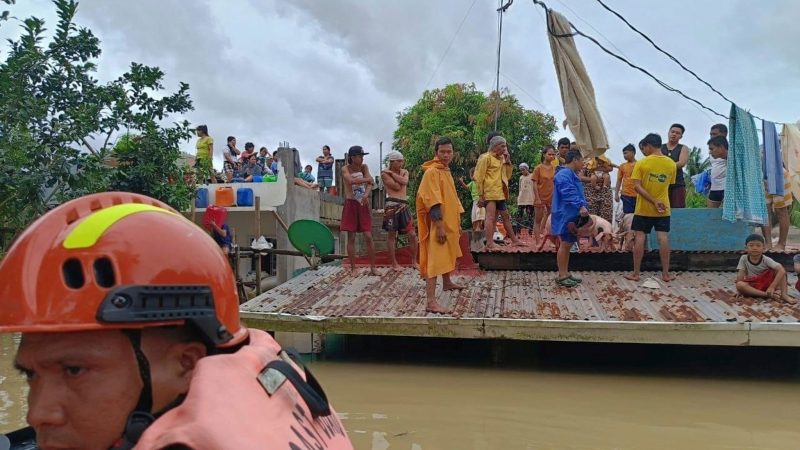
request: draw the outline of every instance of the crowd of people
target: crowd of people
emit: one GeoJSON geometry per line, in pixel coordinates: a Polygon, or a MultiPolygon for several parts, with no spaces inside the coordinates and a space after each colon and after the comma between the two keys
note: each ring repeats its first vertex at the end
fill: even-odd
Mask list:
{"type": "MultiPolygon", "coordinates": [[[[207,183],[257,182],[277,176],[279,169],[278,158],[263,145],[256,153],[254,143],[246,142],[242,151],[237,146],[237,138],[233,136],[228,136],[222,152],[223,160],[222,172],[218,172],[213,168],[214,140],[208,133],[208,126],[200,125],[195,129],[198,139],[196,143],[196,157],[194,165],[198,182],[207,183]]],[[[322,154],[316,158],[318,164],[317,179],[313,174],[313,168],[310,164],[297,171],[293,182],[298,186],[326,191],[333,185],[333,172],[334,160],[331,154],[329,146],[323,145],[322,154]]]]}

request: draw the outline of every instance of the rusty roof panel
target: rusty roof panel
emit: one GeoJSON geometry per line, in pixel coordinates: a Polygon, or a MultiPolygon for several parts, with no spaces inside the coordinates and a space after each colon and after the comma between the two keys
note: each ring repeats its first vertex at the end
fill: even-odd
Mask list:
{"type": "MultiPolygon", "coordinates": [[[[494,271],[486,272],[473,270],[455,275],[468,287],[464,290],[442,292],[439,284],[439,302],[452,309],[451,318],[553,319],[583,321],[676,322],[800,322],[800,307],[767,300],[737,297],[733,291],[735,272],[683,272],[671,283],[661,283],[657,273],[645,273],[642,278],[651,277],[659,281],[660,289],[649,289],[624,278],[621,272],[575,272],[584,282],[573,290],[556,285],[554,272],[494,271]]],[[[379,269],[385,273],[379,277],[369,276],[367,268],[359,268],[354,275],[342,266],[325,266],[316,271],[308,271],[258,297],[242,305],[242,311],[287,314],[302,316],[348,317],[442,317],[425,312],[424,283],[417,271],[407,268],[397,271],[379,269]]]]}

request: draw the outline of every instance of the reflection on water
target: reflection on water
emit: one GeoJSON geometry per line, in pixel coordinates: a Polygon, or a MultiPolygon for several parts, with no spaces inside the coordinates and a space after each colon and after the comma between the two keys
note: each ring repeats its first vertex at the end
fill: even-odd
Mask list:
{"type": "MultiPolygon", "coordinates": [[[[482,449],[800,449],[800,380],[797,375],[798,352],[791,349],[734,349],[652,346],[533,344],[509,343],[496,347],[484,342],[395,339],[350,340],[340,354],[310,363],[344,421],[356,448],[377,450],[482,449]]],[[[0,382],[0,431],[22,426],[24,382],[9,368],[15,342],[8,336],[1,336],[3,376],[0,382]]]]}

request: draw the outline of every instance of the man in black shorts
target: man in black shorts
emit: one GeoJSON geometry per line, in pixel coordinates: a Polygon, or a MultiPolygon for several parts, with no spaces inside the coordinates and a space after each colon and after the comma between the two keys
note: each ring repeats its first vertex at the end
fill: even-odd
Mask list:
{"type": "Polygon", "coordinates": [[[639,281],[641,264],[644,253],[644,243],[645,237],[654,227],[657,233],[662,271],[662,280],[666,282],[672,281],[675,277],[669,273],[670,249],[668,235],[670,228],[670,207],[669,186],[675,182],[676,176],[676,164],[672,159],[661,152],[661,139],[659,135],[650,133],[641,142],[646,158],[636,162],[631,178],[638,194],[631,228],[635,233],[635,241],[633,255],[633,273],[625,276],[628,280],[639,281]]]}

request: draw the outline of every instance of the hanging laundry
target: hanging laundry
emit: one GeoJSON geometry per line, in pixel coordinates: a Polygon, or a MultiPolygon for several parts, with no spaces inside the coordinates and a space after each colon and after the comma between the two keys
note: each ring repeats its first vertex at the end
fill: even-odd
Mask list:
{"type": "Polygon", "coordinates": [[[764,146],[764,163],[763,167],[764,173],[764,177],[767,181],[767,192],[772,195],[784,196],[784,187],[783,170],[779,138],[775,124],[766,120],[762,120],[762,130],[764,146]]]}
{"type": "Polygon", "coordinates": [[[583,156],[588,157],[595,157],[603,154],[609,145],[605,128],[596,104],[595,94],[592,83],[575,45],[569,21],[559,13],[549,9],[548,14],[548,31],[549,39],[566,118],[565,122],[574,136],[583,156]],[[570,36],[557,37],[552,34],[570,36]]]}
{"type": "Polygon", "coordinates": [[[739,220],[756,225],[766,224],[766,210],[765,193],[763,183],[752,180],[763,180],[763,171],[757,131],[753,117],[747,112],[732,103],[729,118],[729,150],[725,191],[722,218],[731,222],[739,220]]]}
{"type": "Polygon", "coordinates": [[[800,200],[800,121],[796,124],[784,124],[781,136],[781,145],[784,167],[788,170],[789,176],[789,183],[795,199],[800,200]]]}

